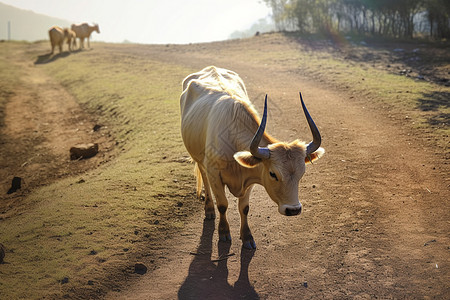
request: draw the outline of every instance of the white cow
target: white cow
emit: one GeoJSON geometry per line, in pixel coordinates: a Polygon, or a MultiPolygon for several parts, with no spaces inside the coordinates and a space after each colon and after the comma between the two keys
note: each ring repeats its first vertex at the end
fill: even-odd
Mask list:
{"type": "Polygon", "coordinates": [[[321,157],[325,150],[320,147],[321,141],[320,134],[301,99],[302,106],[313,135],[313,141],[307,145],[298,140],[289,143],[281,142],[264,132],[267,116],[267,95],[265,102],[263,118],[260,122],[255,109],[249,99],[243,82],[237,74],[228,70],[211,66],[188,76],[183,82],[183,91],[180,98],[181,114],[181,133],[186,148],[196,164],[195,168],[197,176],[197,195],[201,194],[202,183],[205,189],[205,218],[215,218],[214,205],[211,190],[216,199],[216,203],[220,216],[218,231],[220,240],[225,241],[231,240],[229,225],[226,216],[228,203],[225,192],[225,185],[239,200],[239,210],[241,218],[240,237],[245,248],[256,248],[247,220],[250,193],[254,184],[263,185],[271,198],[278,206],[278,212],[286,216],[299,215],[302,207],[298,198],[298,184],[305,171],[305,165],[321,157]]]}
{"type": "MultiPolygon", "coordinates": [[[[84,39],[87,38],[88,44],[89,49],[90,47],[90,36],[93,31],[96,31],[97,33],[101,33],[100,32],[98,24],[94,24],[94,26],[91,26],[87,23],[84,23],[80,24],[73,24],[71,25],[71,29],[75,32],[76,36],[76,37],[80,39],[80,49],[84,48],[84,39]]],[[[76,47],[76,39],[74,39],[73,46],[76,47]]]]}

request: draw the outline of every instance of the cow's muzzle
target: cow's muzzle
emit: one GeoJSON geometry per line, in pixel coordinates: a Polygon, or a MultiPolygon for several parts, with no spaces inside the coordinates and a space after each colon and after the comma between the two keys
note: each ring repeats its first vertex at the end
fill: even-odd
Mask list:
{"type": "Polygon", "coordinates": [[[286,208],[285,213],[286,216],[292,216],[297,215],[301,213],[301,206],[300,208],[292,209],[286,208]]]}
{"type": "Polygon", "coordinates": [[[297,205],[294,205],[296,206],[290,205],[285,205],[281,207],[280,212],[282,214],[288,216],[294,216],[300,214],[302,210],[302,208],[301,204],[297,205]]]}

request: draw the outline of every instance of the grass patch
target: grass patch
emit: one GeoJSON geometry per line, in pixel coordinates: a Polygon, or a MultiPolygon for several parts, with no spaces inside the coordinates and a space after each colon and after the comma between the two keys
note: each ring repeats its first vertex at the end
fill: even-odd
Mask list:
{"type": "MultiPolygon", "coordinates": [[[[97,169],[76,178],[67,178],[32,192],[26,199],[29,209],[22,214],[3,220],[0,239],[7,247],[7,264],[0,266],[0,288],[3,297],[10,299],[18,298],[35,299],[45,297],[61,298],[66,295],[87,295],[91,292],[99,295],[111,288],[108,277],[131,268],[136,259],[156,248],[169,232],[182,228],[187,217],[186,210],[194,203],[192,165],[186,162],[186,153],[179,132],[179,100],[181,81],[190,71],[174,65],[148,60],[131,59],[119,54],[106,54],[93,51],[83,51],[46,64],[37,65],[63,84],[87,110],[100,115],[100,122],[109,127],[117,138],[118,155],[114,161],[97,169]]],[[[36,57],[38,45],[28,45],[30,57],[36,57]]]]}
{"type": "Polygon", "coordinates": [[[14,94],[14,89],[20,82],[19,77],[20,71],[12,65],[8,61],[18,47],[23,47],[23,44],[18,43],[0,42],[0,128],[4,126],[4,112],[5,106],[11,96],[12,97],[14,94]]]}

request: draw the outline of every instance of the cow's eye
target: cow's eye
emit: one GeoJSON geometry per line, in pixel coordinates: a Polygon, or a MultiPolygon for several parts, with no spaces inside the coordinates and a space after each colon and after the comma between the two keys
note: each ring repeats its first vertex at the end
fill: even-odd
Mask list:
{"type": "Polygon", "coordinates": [[[278,179],[275,173],[273,172],[269,172],[269,175],[277,181],[278,181],[278,179]]]}

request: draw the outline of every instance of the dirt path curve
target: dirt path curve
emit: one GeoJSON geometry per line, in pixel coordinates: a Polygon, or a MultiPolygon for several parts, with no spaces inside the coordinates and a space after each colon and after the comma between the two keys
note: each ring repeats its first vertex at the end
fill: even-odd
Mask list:
{"type": "Polygon", "coordinates": [[[32,189],[65,176],[80,174],[111,158],[108,150],[112,149],[113,140],[105,129],[94,132],[95,119],[83,111],[73,97],[60,85],[47,75],[30,60],[25,47],[20,47],[17,52],[12,53],[8,59],[15,64],[20,71],[20,83],[15,89],[5,108],[4,128],[0,128],[0,184],[1,188],[0,217],[4,218],[16,214],[22,209],[20,199],[32,189]],[[102,145],[102,152],[96,157],[89,160],[71,161],[69,155],[69,148],[77,144],[95,142],[102,145]],[[10,195],[6,195],[14,176],[22,178],[22,189],[10,195]]]}
{"type": "Polygon", "coordinates": [[[140,55],[180,64],[197,70],[212,64],[237,71],[246,83],[251,98],[260,112],[265,92],[269,94],[268,132],[282,140],[311,139],[300,109],[298,91],[302,91],[307,105],[323,135],[323,146],[327,152],[323,158],[308,168],[300,184],[304,213],[299,217],[286,218],[278,214],[275,206],[261,187],[255,188],[250,203],[249,221],[258,247],[256,251],[242,250],[239,238],[239,217],[235,200],[230,196],[229,218],[233,240],[232,244],[218,243],[215,221],[202,221],[202,212],[177,239],[167,241],[167,251],[162,251],[163,266],[143,276],[126,291],[109,293],[107,299],[259,299],[304,299],[323,298],[327,299],[416,298],[447,298],[450,294],[449,277],[449,193],[446,181],[448,170],[434,151],[421,144],[414,134],[387,117],[382,110],[365,99],[354,98],[344,92],[334,91],[322,83],[313,81],[293,71],[289,65],[254,66],[235,54],[200,45],[197,49],[192,45],[187,52],[183,48],[118,46],[114,51],[123,51],[131,55],[140,55]],[[224,253],[233,253],[228,259],[212,262],[224,253]]]}

